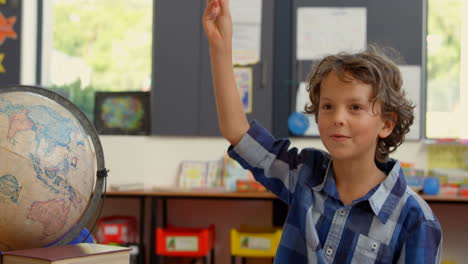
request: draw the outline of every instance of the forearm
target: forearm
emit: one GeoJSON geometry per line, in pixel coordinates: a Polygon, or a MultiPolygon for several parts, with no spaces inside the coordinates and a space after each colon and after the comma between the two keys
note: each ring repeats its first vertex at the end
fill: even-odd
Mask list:
{"type": "Polygon", "coordinates": [[[238,91],[236,87],[232,63],[232,55],[231,48],[227,46],[226,50],[222,50],[214,48],[210,48],[211,63],[215,96],[217,109],[219,126],[222,134],[231,144],[235,146],[249,129],[249,124],[244,111],[238,91]]]}

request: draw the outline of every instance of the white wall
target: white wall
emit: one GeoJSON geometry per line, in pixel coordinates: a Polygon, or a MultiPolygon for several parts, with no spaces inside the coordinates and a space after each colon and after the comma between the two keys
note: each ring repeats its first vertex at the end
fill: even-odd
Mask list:
{"type": "MultiPolygon", "coordinates": [[[[116,184],[136,182],[144,182],[146,187],[150,188],[154,186],[161,187],[171,186],[176,184],[178,166],[181,160],[213,160],[220,159],[227,149],[229,145],[227,141],[221,138],[214,137],[210,138],[206,137],[171,137],[149,136],[101,136],[105,156],[106,166],[110,171],[109,184],[116,184]]],[[[425,146],[419,142],[405,142],[392,156],[406,162],[413,162],[419,168],[427,168],[427,160],[425,150],[425,146]]],[[[293,144],[299,148],[310,147],[324,148],[319,139],[305,139],[293,138],[293,144]]]]}

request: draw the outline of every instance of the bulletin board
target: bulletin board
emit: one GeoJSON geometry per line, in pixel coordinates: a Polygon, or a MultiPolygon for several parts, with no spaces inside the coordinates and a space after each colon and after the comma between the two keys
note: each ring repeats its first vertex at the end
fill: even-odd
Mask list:
{"type": "Polygon", "coordinates": [[[22,17],[21,10],[22,0],[5,0],[0,2],[0,76],[0,86],[15,85],[20,84],[20,62],[21,56],[20,52],[21,44],[21,25],[22,17]]]}
{"type": "MultiPolygon", "coordinates": [[[[427,0],[395,0],[391,1],[381,0],[294,0],[293,9],[293,52],[291,59],[293,84],[290,93],[291,102],[290,109],[290,122],[292,113],[304,113],[304,104],[308,101],[305,82],[314,63],[318,62],[323,56],[343,51],[356,52],[362,50],[369,44],[395,49],[402,59],[398,63],[404,82],[404,87],[409,98],[416,106],[414,124],[406,138],[410,140],[419,140],[424,133],[424,115],[420,114],[425,112],[426,62],[426,48],[425,44],[427,4],[427,0]]],[[[300,124],[310,123],[308,128],[299,136],[318,137],[318,130],[313,116],[306,115],[308,120],[301,123],[299,119],[294,119],[300,124]]],[[[290,135],[297,136],[293,133],[290,128],[290,135]]]]}

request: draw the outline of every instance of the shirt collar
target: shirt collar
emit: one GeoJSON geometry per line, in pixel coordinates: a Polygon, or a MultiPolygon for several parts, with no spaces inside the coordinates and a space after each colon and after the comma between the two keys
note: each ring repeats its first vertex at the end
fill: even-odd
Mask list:
{"type": "Polygon", "coordinates": [[[318,192],[322,191],[327,181],[327,178],[333,178],[333,175],[329,175],[333,173],[333,171],[331,166],[332,162],[332,159],[328,159],[321,165],[324,167],[326,167],[325,175],[321,183],[317,185],[312,187],[313,190],[318,192]]]}
{"type": "Polygon", "coordinates": [[[378,218],[385,224],[400,200],[403,196],[406,189],[406,181],[404,177],[404,174],[399,161],[397,161],[392,159],[385,163],[377,164],[382,171],[387,174],[387,178],[381,183],[373,194],[369,198],[369,202],[372,209],[378,218]]]}
{"type": "MultiPolygon", "coordinates": [[[[367,199],[374,214],[385,224],[404,193],[406,188],[406,182],[399,161],[391,159],[385,163],[377,163],[377,165],[387,176],[385,180],[373,189],[366,195],[360,199],[356,201],[356,203],[367,199]]],[[[325,175],[322,182],[311,188],[315,191],[323,191],[336,199],[339,197],[334,178],[332,166],[332,160],[329,159],[325,175]]]]}

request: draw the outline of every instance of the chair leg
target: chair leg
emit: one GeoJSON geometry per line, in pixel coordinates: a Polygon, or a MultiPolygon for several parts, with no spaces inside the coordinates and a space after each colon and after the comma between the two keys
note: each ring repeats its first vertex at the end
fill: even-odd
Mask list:
{"type": "Polygon", "coordinates": [[[213,248],[210,252],[210,264],[214,264],[215,260],[214,262],[215,254],[214,250],[213,248]]]}
{"type": "Polygon", "coordinates": [[[236,256],[231,255],[231,264],[236,264],[236,256]]]}
{"type": "Polygon", "coordinates": [[[240,259],[242,260],[242,264],[247,264],[247,258],[243,257],[240,259]]]}

